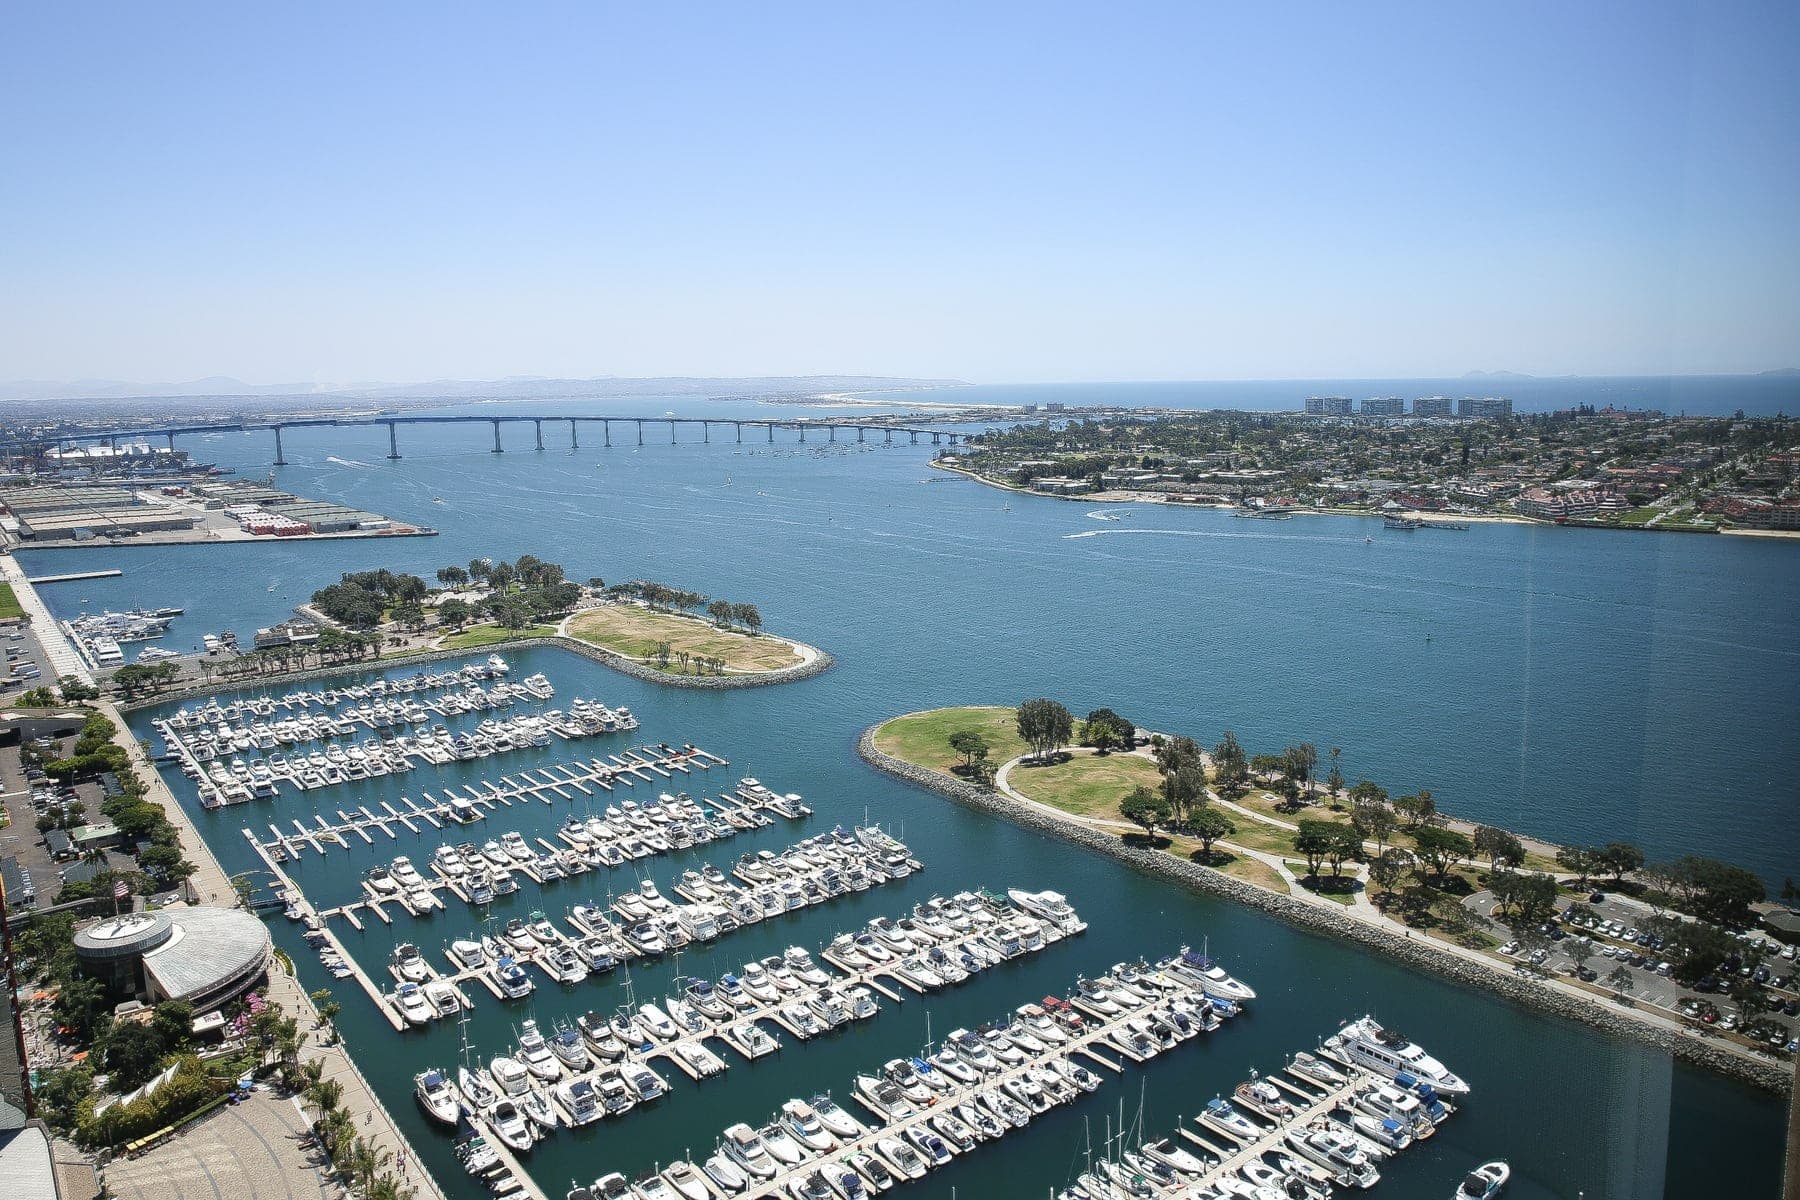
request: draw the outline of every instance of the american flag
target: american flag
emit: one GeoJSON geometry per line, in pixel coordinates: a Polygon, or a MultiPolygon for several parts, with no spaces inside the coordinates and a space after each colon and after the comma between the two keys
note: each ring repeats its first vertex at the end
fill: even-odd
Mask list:
{"type": "Polygon", "coordinates": [[[129,894],[129,887],[127,881],[122,879],[115,882],[113,890],[113,896],[115,900],[120,900],[126,898],[129,894]]]}

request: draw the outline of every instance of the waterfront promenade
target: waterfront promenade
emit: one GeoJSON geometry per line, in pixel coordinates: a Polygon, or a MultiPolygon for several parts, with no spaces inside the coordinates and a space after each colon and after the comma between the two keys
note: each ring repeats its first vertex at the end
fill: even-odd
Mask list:
{"type": "Polygon", "coordinates": [[[94,678],[83,659],[66,636],[33,586],[26,573],[15,557],[9,554],[0,554],[0,578],[12,587],[15,597],[29,618],[31,629],[53,670],[55,678],[41,681],[48,684],[65,676],[71,676],[86,684],[94,684],[94,678]]]}
{"type": "MultiPolygon", "coordinates": [[[[301,1024],[301,1061],[321,1060],[324,1078],[336,1081],[343,1087],[341,1104],[354,1120],[358,1133],[390,1156],[396,1173],[401,1163],[408,1165],[404,1182],[415,1190],[416,1200],[445,1200],[444,1194],[420,1163],[412,1147],[342,1043],[329,1040],[303,984],[278,960],[271,966],[265,995],[301,1024]]],[[[238,902],[233,882],[215,858],[187,814],[143,752],[117,708],[103,700],[95,706],[116,724],[115,742],[127,750],[134,769],[147,786],[147,799],[160,805],[180,833],[184,857],[197,868],[189,883],[198,903],[232,905],[238,902]]]]}

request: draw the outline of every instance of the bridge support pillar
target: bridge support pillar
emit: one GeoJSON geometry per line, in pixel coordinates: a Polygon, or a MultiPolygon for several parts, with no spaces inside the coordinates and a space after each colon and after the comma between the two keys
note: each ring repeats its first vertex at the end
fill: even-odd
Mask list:
{"type": "Polygon", "coordinates": [[[736,437],[736,441],[741,444],[742,440],[742,421],[734,422],[736,437]]]}
{"type": "Polygon", "coordinates": [[[909,433],[910,444],[917,444],[918,436],[916,431],[908,431],[909,433]]]}
{"type": "Polygon", "coordinates": [[[932,444],[936,445],[940,444],[940,434],[934,431],[932,434],[932,444]]]}
{"type": "Polygon", "coordinates": [[[835,435],[837,426],[832,424],[829,428],[829,436],[828,440],[833,443],[835,443],[835,435]]]}
{"type": "Polygon", "coordinates": [[[534,420],[535,433],[536,437],[536,450],[540,451],[544,450],[541,420],[534,420]]]}
{"type": "Polygon", "coordinates": [[[492,452],[497,454],[503,452],[501,441],[500,426],[499,419],[492,420],[493,432],[493,445],[492,452]]]}
{"type": "Polygon", "coordinates": [[[643,439],[643,422],[641,418],[636,420],[637,427],[638,445],[641,446],[644,444],[643,439]]]}
{"type": "Polygon", "coordinates": [[[669,424],[670,442],[672,445],[676,443],[676,421],[672,419],[667,423],[669,424]]]}
{"type": "Polygon", "coordinates": [[[570,432],[570,445],[572,449],[579,449],[577,425],[577,421],[571,417],[569,422],[570,432]]]}
{"type": "Polygon", "coordinates": [[[774,426],[772,422],[766,426],[769,443],[773,443],[773,432],[774,426]]]}
{"type": "Polygon", "coordinates": [[[610,421],[603,419],[603,445],[610,448],[610,421]]]}
{"type": "Polygon", "coordinates": [[[856,431],[857,433],[857,442],[860,444],[864,442],[864,435],[865,431],[863,427],[858,426],[856,431]]]}
{"type": "Polygon", "coordinates": [[[175,449],[174,439],[175,435],[172,431],[166,434],[168,450],[172,455],[175,449]]]}
{"type": "Polygon", "coordinates": [[[884,429],[884,444],[891,444],[892,436],[892,428],[884,429]]]}
{"type": "Polygon", "coordinates": [[[710,421],[702,420],[703,430],[703,443],[710,443],[710,421]]]}
{"type": "Polygon", "coordinates": [[[390,421],[388,424],[388,429],[390,436],[390,454],[387,456],[389,460],[399,460],[401,457],[397,449],[397,427],[395,422],[390,421]]]}
{"type": "Polygon", "coordinates": [[[287,466],[283,451],[282,440],[282,428],[279,424],[273,427],[276,452],[273,466],[287,466]]]}
{"type": "Polygon", "coordinates": [[[803,445],[806,440],[805,436],[806,430],[806,426],[802,424],[798,426],[799,432],[799,440],[803,445]]]}

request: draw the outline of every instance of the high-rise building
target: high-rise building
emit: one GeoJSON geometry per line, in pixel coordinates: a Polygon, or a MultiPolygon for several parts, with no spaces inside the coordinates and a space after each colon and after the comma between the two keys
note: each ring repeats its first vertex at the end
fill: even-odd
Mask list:
{"type": "Polygon", "coordinates": [[[1352,416],[1352,400],[1347,397],[1309,397],[1304,402],[1304,411],[1307,415],[1324,416],[1352,416]]]}
{"type": "Polygon", "coordinates": [[[1417,418],[1449,417],[1452,412],[1452,402],[1449,397],[1430,397],[1416,398],[1413,403],[1412,415],[1417,418]]]}
{"type": "Polygon", "coordinates": [[[1512,402],[1511,398],[1491,397],[1463,397],[1458,403],[1458,417],[1473,419],[1500,419],[1512,416],[1512,402]]]}
{"type": "Polygon", "coordinates": [[[1371,417],[1399,417],[1404,415],[1405,405],[1402,397],[1376,397],[1363,399],[1360,406],[1361,415],[1371,417]]]}

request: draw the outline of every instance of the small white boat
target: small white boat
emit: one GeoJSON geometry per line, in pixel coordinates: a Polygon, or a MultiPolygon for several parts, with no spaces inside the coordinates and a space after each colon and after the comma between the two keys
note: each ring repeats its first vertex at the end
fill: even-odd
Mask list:
{"type": "Polygon", "coordinates": [[[1452,1200],[1491,1200],[1501,1194],[1510,1178],[1510,1167],[1505,1161],[1496,1160],[1481,1165],[1473,1170],[1453,1194],[1452,1200]]]}

